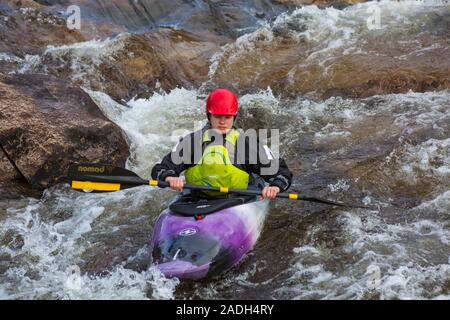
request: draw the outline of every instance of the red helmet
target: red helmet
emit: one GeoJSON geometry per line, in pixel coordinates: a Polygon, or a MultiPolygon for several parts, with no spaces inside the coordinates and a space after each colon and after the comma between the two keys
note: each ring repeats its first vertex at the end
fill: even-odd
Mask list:
{"type": "Polygon", "coordinates": [[[210,114],[217,115],[225,115],[236,116],[238,113],[238,101],[236,95],[232,92],[230,90],[226,89],[219,88],[212,91],[209,95],[206,101],[206,112],[210,114]]]}

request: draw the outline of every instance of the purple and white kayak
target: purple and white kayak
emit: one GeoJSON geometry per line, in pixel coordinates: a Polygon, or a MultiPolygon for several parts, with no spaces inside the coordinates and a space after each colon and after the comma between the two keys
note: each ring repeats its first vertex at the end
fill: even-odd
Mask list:
{"type": "Polygon", "coordinates": [[[153,260],[159,270],[167,277],[175,277],[185,279],[199,279],[204,277],[218,275],[223,273],[240,262],[253,247],[260,235],[268,210],[268,200],[257,200],[255,196],[250,198],[237,198],[214,200],[199,202],[176,202],[167,209],[161,213],[156,223],[151,242],[153,260]]]}

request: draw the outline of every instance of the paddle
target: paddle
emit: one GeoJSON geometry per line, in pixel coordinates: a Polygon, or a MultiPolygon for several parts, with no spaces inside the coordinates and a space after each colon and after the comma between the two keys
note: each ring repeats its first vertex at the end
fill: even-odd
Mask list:
{"type": "MultiPolygon", "coordinates": [[[[167,182],[155,180],[146,180],[141,178],[133,172],[125,169],[109,165],[95,164],[78,164],[69,167],[68,177],[71,182],[71,188],[78,190],[91,190],[107,192],[117,191],[142,185],[146,185],[157,186],[161,188],[170,187],[167,182]]],[[[246,195],[260,195],[263,193],[258,190],[251,190],[233,189],[225,187],[214,187],[185,184],[183,188],[194,190],[201,190],[214,191],[224,193],[232,193],[246,195]]],[[[355,206],[312,197],[302,197],[294,193],[280,193],[275,197],[296,200],[300,200],[326,204],[344,207],[369,208],[365,206],[355,206]]]]}

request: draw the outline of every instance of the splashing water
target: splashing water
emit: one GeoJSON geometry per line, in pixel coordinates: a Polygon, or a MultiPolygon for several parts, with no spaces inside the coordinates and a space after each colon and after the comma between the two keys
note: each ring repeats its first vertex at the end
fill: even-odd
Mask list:
{"type": "MultiPolygon", "coordinates": [[[[324,100],[312,95],[296,95],[285,98],[278,97],[270,88],[254,91],[240,97],[240,123],[247,127],[269,127],[281,129],[281,153],[295,174],[293,188],[301,193],[354,203],[377,205],[377,210],[350,209],[345,210],[303,202],[273,202],[263,232],[255,249],[239,267],[218,278],[189,283],[164,278],[151,264],[148,243],[156,218],[174,195],[173,191],[141,187],[106,194],[79,194],[63,184],[47,190],[41,200],[28,199],[0,204],[0,299],[171,299],[175,298],[300,299],[450,299],[450,234],[449,230],[450,194],[449,174],[450,94],[448,90],[432,92],[378,95],[362,99],[353,99],[334,96],[324,100]]],[[[239,79],[251,74],[276,73],[263,53],[271,46],[286,43],[308,43],[308,51],[285,71],[293,76],[306,64],[321,64],[326,68],[327,59],[359,52],[372,52],[371,41],[376,42],[379,35],[416,34],[430,27],[430,16],[438,9],[415,2],[409,3],[380,1],[351,6],[343,10],[306,6],[278,17],[273,23],[241,37],[213,57],[210,66],[210,81],[237,63],[235,74],[239,79]],[[372,33],[365,28],[367,12],[373,5],[380,5],[382,16],[381,28],[372,33]]],[[[149,177],[152,166],[176,144],[179,138],[205,123],[203,90],[178,88],[168,92],[157,92],[147,99],[131,99],[124,106],[101,91],[93,91],[86,81],[85,89],[106,116],[121,127],[129,143],[131,155],[126,166],[144,178],[149,177]]],[[[120,37],[114,40],[97,41],[48,49],[42,57],[29,57],[22,61],[22,72],[36,72],[36,59],[58,59],[70,54],[72,77],[87,80],[99,63],[107,63],[121,47],[120,37]]],[[[412,55],[440,48],[441,43],[424,48],[412,43],[403,43],[412,55]]],[[[398,59],[410,59],[404,51],[393,55],[398,59]]],[[[283,50],[277,50],[283,61],[283,50]]]]}

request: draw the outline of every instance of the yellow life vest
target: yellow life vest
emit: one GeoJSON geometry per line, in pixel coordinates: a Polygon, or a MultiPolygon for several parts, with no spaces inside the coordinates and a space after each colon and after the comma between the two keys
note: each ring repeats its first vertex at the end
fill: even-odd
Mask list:
{"type": "MultiPolygon", "coordinates": [[[[204,150],[202,156],[197,164],[185,171],[185,176],[187,184],[192,184],[216,187],[227,187],[237,189],[248,189],[249,174],[233,165],[233,160],[235,156],[235,148],[239,134],[238,130],[232,129],[226,135],[225,142],[225,146],[212,143],[208,144],[204,150]]],[[[211,141],[207,130],[203,133],[202,142],[206,143],[211,141]]],[[[215,196],[222,194],[218,192],[208,191],[203,191],[206,195],[215,196]]]]}

